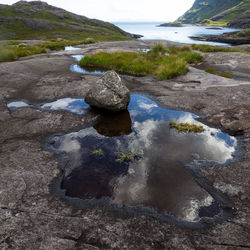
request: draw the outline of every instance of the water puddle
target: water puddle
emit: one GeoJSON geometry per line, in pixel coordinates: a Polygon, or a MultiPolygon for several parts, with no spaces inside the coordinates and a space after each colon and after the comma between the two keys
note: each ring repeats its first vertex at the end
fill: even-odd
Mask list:
{"type": "MultiPolygon", "coordinates": [[[[172,216],[178,220],[194,223],[198,222],[203,218],[216,218],[223,214],[223,204],[213,194],[206,191],[195,179],[192,170],[186,166],[192,164],[197,165],[210,161],[222,164],[233,157],[237,143],[236,139],[215,129],[202,124],[205,130],[201,133],[179,133],[168,125],[172,121],[185,123],[200,124],[193,113],[172,110],[163,108],[149,98],[140,95],[132,94],[128,110],[120,113],[100,113],[100,119],[94,124],[77,132],[73,132],[60,136],[53,137],[53,151],[67,153],[67,163],[64,169],[64,174],[60,185],[67,197],[78,198],[90,203],[96,202],[113,205],[121,209],[125,208],[134,211],[151,210],[150,214],[155,214],[165,217],[172,216]]],[[[77,110],[88,107],[83,102],[73,102],[66,108],[78,114],[77,110]]],[[[43,104],[51,109],[58,109],[62,101],[58,101],[53,104],[43,104]]]]}
{"type": "MultiPolygon", "coordinates": [[[[83,68],[81,67],[77,64],[72,64],[70,67],[70,71],[77,73],[84,74],[85,74],[102,75],[106,73],[107,72],[106,70],[102,70],[87,68],[83,68]]],[[[85,55],[72,55],[72,59],[73,58],[78,62],[83,58],[84,58],[85,55]]]]}
{"type": "Polygon", "coordinates": [[[74,51],[82,49],[80,48],[79,48],[71,46],[66,46],[65,49],[65,51],[74,51]]]}
{"type": "Polygon", "coordinates": [[[63,98],[50,103],[48,103],[41,105],[40,106],[41,109],[50,110],[64,110],[72,112],[80,115],[85,113],[89,106],[83,99],[77,98],[63,98]]]}
{"type": "Polygon", "coordinates": [[[78,62],[86,56],[84,55],[72,55],[71,57],[73,58],[78,62]]]}
{"type": "Polygon", "coordinates": [[[49,147],[54,151],[67,155],[67,164],[63,167],[64,173],[60,183],[60,189],[65,190],[66,197],[79,198],[83,202],[108,206],[115,206],[120,210],[124,209],[141,213],[146,210],[150,212],[151,216],[160,216],[164,219],[170,217],[188,223],[200,223],[204,218],[208,219],[221,218],[224,212],[225,203],[206,188],[194,177],[194,171],[190,165],[199,170],[199,165],[216,162],[222,164],[233,158],[237,144],[237,140],[217,129],[209,127],[197,121],[197,116],[192,113],[161,108],[156,102],[142,95],[132,94],[128,110],[118,113],[107,113],[93,110],[81,98],[63,98],[49,103],[31,104],[27,101],[13,101],[8,103],[8,108],[13,111],[19,108],[30,107],[45,110],[66,110],[80,115],[94,112],[99,114],[99,119],[93,124],[78,131],[50,138],[49,147]],[[174,128],[170,128],[169,122],[174,122],[181,123],[189,123],[203,126],[204,131],[200,133],[178,133],[174,128]]]}
{"type": "Polygon", "coordinates": [[[15,102],[11,102],[7,104],[7,106],[9,109],[14,111],[14,110],[25,107],[30,107],[30,104],[26,103],[28,102],[22,101],[13,101],[15,102]]]}
{"type": "Polygon", "coordinates": [[[22,108],[26,107],[39,109],[46,110],[64,110],[72,112],[80,115],[84,114],[89,107],[89,105],[85,103],[84,99],[78,98],[63,98],[50,103],[40,104],[31,104],[25,101],[13,101],[8,103],[7,106],[11,111],[14,111],[20,108],[22,108]]]}
{"type": "Polygon", "coordinates": [[[150,50],[151,49],[143,48],[138,48],[137,51],[144,53],[148,53],[150,50]]]}

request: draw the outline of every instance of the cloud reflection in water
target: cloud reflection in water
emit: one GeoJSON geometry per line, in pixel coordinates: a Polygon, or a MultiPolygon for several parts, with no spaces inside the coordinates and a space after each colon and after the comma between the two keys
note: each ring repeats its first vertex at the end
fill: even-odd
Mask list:
{"type": "Polygon", "coordinates": [[[68,153],[70,160],[69,166],[66,170],[62,186],[67,191],[67,195],[84,199],[91,198],[100,198],[108,195],[114,203],[132,206],[142,205],[155,208],[159,212],[172,214],[186,221],[199,221],[200,208],[212,206],[214,199],[194,181],[189,169],[184,166],[194,160],[192,155],[197,154],[201,160],[207,160],[222,163],[232,158],[237,143],[235,138],[223,134],[223,138],[219,137],[220,131],[204,125],[205,131],[199,134],[191,133],[179,133],[169,127],[169,121],[185,122],[201,124],[193,118],[197,117],[190,113],[165,109],[160,107],[153,101],[145,97],[137,95],[132,95],[129,107],[130,118],[128,114],[122,116],[113,123],[103,115],[103,121],[98,121],[97,125],[82,130],[78,132],[70,133],[58,138],[58,148],[68,153]],[[137,152],[143,157],[138,161],[120,163],[116,161],[118,152],[137,152]],[[92,151],[100,148],[104,154],[104,157],[93,156],[92,151]]]}

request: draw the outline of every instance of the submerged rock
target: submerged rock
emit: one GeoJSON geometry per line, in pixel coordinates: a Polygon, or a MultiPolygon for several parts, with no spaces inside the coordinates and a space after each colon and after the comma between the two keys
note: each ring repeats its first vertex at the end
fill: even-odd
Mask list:
{"type": "Polygon", "coordinates": [[[91,106],[103,109],[105,109],[113,111],[118,111],[125,110],[127,107],[130,100],[130,92],[115,71],[108,71],[103,77],[99,79],[96,83],[87,93],[85,99],[86,103],[90,104],[91,106]]]}

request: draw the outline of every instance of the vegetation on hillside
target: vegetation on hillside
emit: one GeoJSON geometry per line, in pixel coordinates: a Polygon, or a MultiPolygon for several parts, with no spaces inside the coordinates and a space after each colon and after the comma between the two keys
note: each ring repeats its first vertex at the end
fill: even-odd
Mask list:
{"type": "Polygon", "coordinates": [[[44,2],[34,1],[29,2],[23,1],[19,1],[19,2],[10,6],[0,4],[0,40],[11,40],[40,39],[62,38],[70,40],[80,40],[88,37],[92,37],[97,40],[101,39],[118,40],[124,40],[129,39],[130,34],[129,34],[112,24],[94,19],[90,19],[86,17],[77,15],[56,7],[51,6],[44,2]]]}
{"type": "Polygon", "coordinates": [[[247,30],[242,30],[238,32],[232,32],[227,35],[237,38],[250,38],[250,29],[245,29],[247,30]]]}
{"type": "MultiPolygon", "coordinates": [[[[250,7],[250,0],[196,0],[193,5],[191,9],[187,11],[184,15],[180,17],[177,21],[183,23],[192,23],[190,24],[198,23],[202,23],[208,25],[220,25],[218,26],[228,25],[234,27],[240,27],[245,28],[250,27],[249,21],[237,21],[245,14],[249,13],[250,7]]],[[[245,18],[250,18],[248,17],[246,16],[245,18]]]]}
{"type": "Polygon", "coordinates": [[[156,76],[160,79],[169,79],[188,73],[188,68],[187,64],[196,64],[202,61],[203,57],[199,53],[191,51],[190,47],[186,46],[181,48],[173,47],[166,47],[161,44],[156,44],[149,53],[145,53],[125,52],[121,52],[111,53],[101,52],[91,55],[86,56],[79,62],[80,66],[85,67],[91,67],[114,70],[120,73],[125,74],[129,74],[138,76],[142,76],[152,74],[156,76]]]}

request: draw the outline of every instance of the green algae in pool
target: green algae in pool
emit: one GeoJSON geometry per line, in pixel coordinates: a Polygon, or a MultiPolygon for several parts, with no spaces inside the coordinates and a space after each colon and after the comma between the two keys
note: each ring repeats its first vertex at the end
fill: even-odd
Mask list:
{"type": "Polygon", "coordinates": [[[235,138],[222,133],[218,130],[204,125],[205,131],[199,134],[191,133],[179,133],[168,126],[170,121],[195,123],[200,124],[191,113],[172,110],[159,107],[154,101],[139,95],[131,95],[131,101],[127,111],[116,113],[103,113],[94,126],[60,136],[55,137],[55,143],[54,147],[67,153],[69,161],[65,170],[61,188],[66,190],[66,196],[77,197],[85,200],[92,199],[100,199],[108,196],[114,204],[125,205],[132,207],[139,206],[150,207],[162,214],[171,214],[184,221],[197,222],[202,217],[213,217],[221,212],[219,205],[209,194],[196,183],[189,169],[185,165],[198,159],[223,163],[232,158],[237,143],[235,138]],[[96,150],[103,154],[93,154],[96,150]]]}

